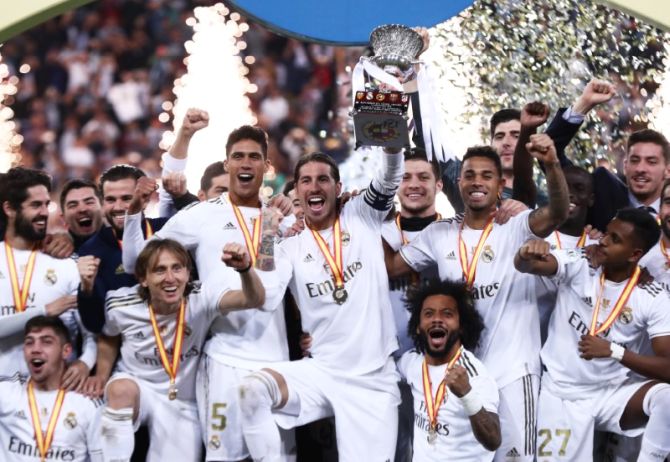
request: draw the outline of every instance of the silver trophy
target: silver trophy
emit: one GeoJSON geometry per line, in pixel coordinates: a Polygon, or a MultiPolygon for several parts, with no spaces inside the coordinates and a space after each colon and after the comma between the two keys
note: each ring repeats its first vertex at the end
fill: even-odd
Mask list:
{"type": "Polygon", "coordinates": [[[402,84],[412,75],[417,58],[423,48],[423,40],[420,34],[407,26],[391,24],[379,26],[373,30],[370,36],[370,45],[375,55],[368,58],[363,57],[355,68],[353,82],[354,99],[352,112],[356,142],[356,146],[380,146],[396,148],[409,147],[409,134],[407,124],[407,113],[410,99],[402,90],[402,84]]]}

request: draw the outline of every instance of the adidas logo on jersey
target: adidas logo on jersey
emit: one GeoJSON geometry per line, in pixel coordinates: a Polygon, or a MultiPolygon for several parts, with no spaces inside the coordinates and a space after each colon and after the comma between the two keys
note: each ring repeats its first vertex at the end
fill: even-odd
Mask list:
{"type": "Polygon", "coordinates": [[[506,453],[506,457],[517,458],[521,457],[520,453],[519,453],[515,447],[514,446],[511,450],[506,453]]]}
{"type": "Polygon", "coordinates": [[[456,260],[456,258],[455,251],[452,250],[451,252],[447,254],[446,259],[449,260],[456,260]]]}
{"type": "Polygon", "coordinates": [[[22,410],[20,410],[14,413],[14,417],[18,418],[19,419],[27,420],[27,418],[25,412],[22,410]]]}
{"type": "Polygon", "coordinates": [[[582,301],[587,304],[587,305],[592,306],[592,298],[589,296],[585,297],[582,297],[582,301]]]}
{"type": "Polygon", "coordinates": [[[235,225],[231,222],[229,222],[222,228],[225,230],[233,230],[237,229],[235,225]]]}
{"type": "Polygon", "coordinates": [[[135,334],[134,333],[134,338],[137,339],[144,339],[145,337],[145,336],[142,331],[140,331],[135,334]]]}
{"type": "Polygon", "coordinates": [[[303,262],[307,263],[315,261],[311,254],[308,253],[306,257],[303,260],[303,262]]]}

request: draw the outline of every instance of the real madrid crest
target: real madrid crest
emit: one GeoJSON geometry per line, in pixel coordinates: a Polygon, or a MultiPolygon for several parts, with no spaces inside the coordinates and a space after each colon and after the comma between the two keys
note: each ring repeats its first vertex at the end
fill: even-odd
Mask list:
{"type": "Polygon", "coordinates": [[[220,440],[218,436],[219,435],[213,435],[210,440],[208,444],[209,449],[215,450],[220,448],[221,444],[220,440]]]}
{"type": "Polygon", "coordinates": [[[44,283],[47,285],[53,286],[57,281],[57,276],[55,270],[50,268],[51,269],[47,269],[44,279],[44,283]]]}
{"type": "Polygon", "coordinates": [[[487,245],[483,248],[481,258],[485,263],[490,263],[494,260],[495,256],[495,255],[490,245],[487,245]]]}
{"type": "Polygon", "coordinates": [[[69,412],[64,420],[64,424],[68,429],[72,430],[77,426],[77,422],[75,413],[74,412],[69,412]]]}
{"type": "Polygon", "coordinates": [[[115,273],[117,275],[124,274],[125,272],[123,265],[124,264],[121,264],[116,268],[115,273]]]}
{"type": "Polygon", "coordinates": [[[344,246],[348,246],[350,242],[350,234],[347,232],[343,231],[341,235],[341,239],[343,247],[344,246]]]}
{"type": "Polygon", "coordinates": [[[631,308],[627,306],[625,307],[624,307],[619,315],[619,320],[624,324],[629,324],[633,319],[633,312],[631,308]]]}

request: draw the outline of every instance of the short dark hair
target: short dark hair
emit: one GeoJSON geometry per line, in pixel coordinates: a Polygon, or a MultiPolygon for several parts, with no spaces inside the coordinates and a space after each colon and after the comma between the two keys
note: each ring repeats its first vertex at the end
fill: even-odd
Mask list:
{"type": "Polygon", "coordinates": [[[286,197],[294,188],[295,190],[295,181],[293,180],[288,180],[284,185],[282,191],[282,192],[286,197]]]}
{"type": "Polygon", "coordinates": [[[667,188],[670,187],[670,179],[666,179],[663,184],[661,194],[660,200],[661,198],[661,206],[663,201],[668,195],[666,192],[667,188]]]}
{"type": "Polygon", "coordinates": [[[295,167],[294,172],[294,181],[297,183],[299,179],[300,169],[306,164],[312,162],[322,163],[330,166],[331,175],[336,182],[340,182],[340,176],[339,169],[336,162],[331,157],[326,154],[319,152],[313,152],[313,153],[302,156],[298,161],[295,167]]]}
{"type": "Polygon", "coordinates": [[[99,191],[101,196],[105,195],[103,194],[104,182],[113,182],[128,179],[133,179],[136,181],[140,178],[146,176],[145,172],[134,166],[126,164],[119,164],[113,166],[108,169],[101,175],[99,191]]]}
{"type": "Polygon", "coordinates": [[[465,154],[462,159],[462,164],[464,164],[468,159],[476,157],[481,157],[486,158],[490,160],[494,163],[499,176],[502,177],[502,164],[499,156],[495,150],[490,146],[481,145],[468,148],[465,154]]]}
{"type": "Polygon", "coordinates": [[[435,156],[430,162],[427,157],[426,151],[422,148],[415,147],[409,150],[404,150],[404,161],[423,161],[429,163],[436,180],[441,180],[442,174],[440,166],[435,156]]]}
{"type": "Polygon", "coordinates": [[[500,124],[513,120],[520,120],[521,116],[521,112],[517,109],[507,108],[498,111],[493,114],[490,119],[490,137],[493,138],[495,131],[496,127],[500,124]]]}
{"type": "Polygon", "coordinates": [[[205,170],[201,178],[200,183],[200,188],[202,191],[206,191],[212,186],[212,182],[213,178],[226,174],[223,162],[218,161],[209,165],[205,170]]]}
{"type": "Polygon", "coordinates": [[[60,204],[61,210],[65,209],[66,198],[70,191],[80,189],[89,188],[93,189],[95,196],[100,200],[100,192],[97,187],[95,183],[89,180],[83,179],[72,179],[66,182],[61,192],[59,200],[60,204]]]}
{"type": "MultiPolygon", "coordinates": [[[[14,167],[7,171],[2,178],[2,184],[0,187],[0,203],[8,201],[12,209],[17,211],[21,209],[21,205],[28,197],[28,189],[35,186],[45,186],[50,193],[51,191],[51,177],[42,170],[32,169],[21,167],[14,167]]],[[[5,217],[4,209],[1,216],[5,217]]]]}
{"type": "Polygon", "coordinates": [[[638,143],[646,142],[655,144],[661,147],[664,160],[666,164],[670,163],[670,145],[666,137],[661,133],[651,129],[644,129],[635,132],[630,135],[628,139],[626,157],[632,147],[632,146],[638,143]]]}
{"type": "Polygon", "coordinates": [[[460,322],[460,341],[466,349],[473,350],[478,346],[484,326],[482,318],[475,308],[472,293],[462,281],[442,280],[435,278],[426,281],[421,285],[413,287],[408,291],[405,301],[406,306],[410,313],[410,319],[408,323],[408,333],[412,339],[418,351],[425,353],[425,345],[424,341],[417,331],[420,323],[420,315],[425,299],[434,295],[443,295],[453,297],[457,304],[460,322]]]}
{"type": "Polygon", "coordinates": [[[24,327],[24,337],[34,330],[40,330],[44,328],[51,328],[64,343],[71,343],[71,340],[69,331],[62,320],[57,316],[51,316],[39,315],[32,318],[27,321],[24,327]]]}
{"type": "Polygon", "coordinates": [[[615,218],[633,225],[634,229],[633,236],[643,248],[645,254],[657,243],[660,237],[660,227],[657,222],[655,217],[645,210],[629,207],[621,209],[616,213],[615,218]]]}
{"type": "Polygon", "coordinates": [[[244,125],[234,130],[229,135],[226,144],[226,158],[230,153],[232,146],[236,143],[243,140],[251,140],[257,142],[261,147],[261,149],[264,159],[267,159],[268,141],[267,133],[261,128],[248,125],[244,125]]]}
{"type": "MultiPolygon", "coordinates": [[[[135,268],[135,275],[138,281],[145,279],[149,271],[155,267],[158,258],[161,252],[166,251],[172,253],[192,274],[192,265],[190,255],[184,246],[172,239],[152,239],[146,245],[137,258],[135,268]]],[[[143,300],[147,301],[151,298],[148,289],[140,285],[138,289],[138,293],[143,300]]],[[[184,295],[188,295],[192,289],[191,284],[187,284],[186,290],[184,295]]]]}

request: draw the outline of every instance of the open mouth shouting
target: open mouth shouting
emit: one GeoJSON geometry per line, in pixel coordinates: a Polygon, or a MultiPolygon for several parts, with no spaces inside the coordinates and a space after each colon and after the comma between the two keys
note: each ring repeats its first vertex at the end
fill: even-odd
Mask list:
{"type": "Polygon", "coordinates": [[[311,212],[318,213],[322,212],[325,206],[325,198],[319,195],[317,196],[312,196],[307,200],[307,204],[308,208],[311,212]]]}
{"type": "Polygon", "coordinates": [[[447,330],[441,327],[433,327],[428,330],[428,344],[432,350],[443,350],[447,343],[448,334],[447,330]]]}
{"type": "Polygon", "coordinates": [[[39,374],[43,369],[46,363],[45,359],[39,358],[34,358],[30,360],[29,365],[30,369],[33,374],[39,374]]]}
{"type": "Polygon", "coordinates": [[[249,184],[253,181],[254,177],[254,175],[250,173],[238,173],[237,178],[241,184],[249,184]]]}
{"type": "Polygon", "coordinates": [[[76,221],[80,231],[84,234],[92,233],[94,231],[93,226],[93,219],[90,214],[84,214],[86,215],[79,216],[76,221]]]}

